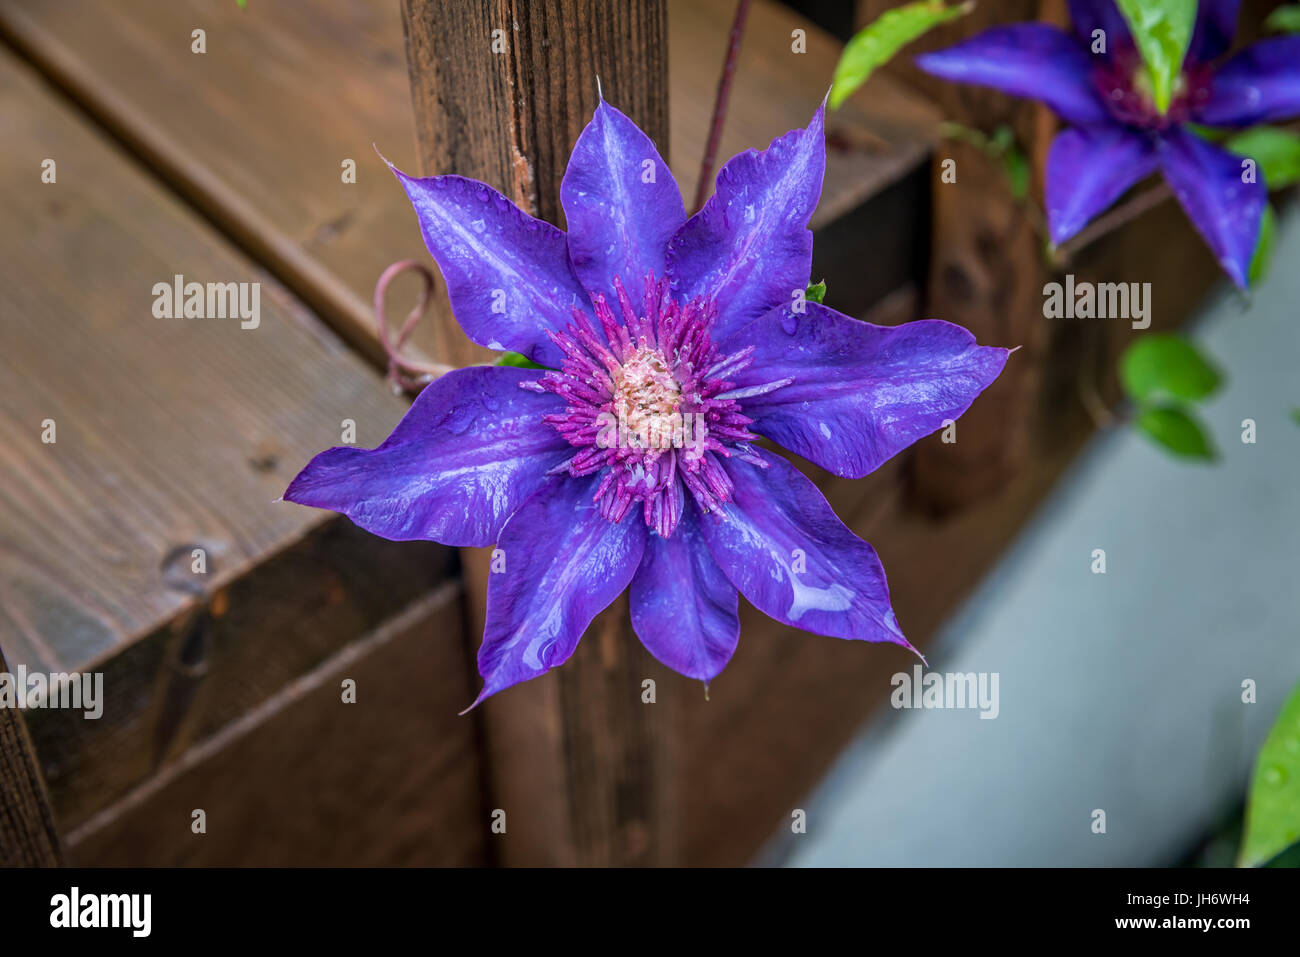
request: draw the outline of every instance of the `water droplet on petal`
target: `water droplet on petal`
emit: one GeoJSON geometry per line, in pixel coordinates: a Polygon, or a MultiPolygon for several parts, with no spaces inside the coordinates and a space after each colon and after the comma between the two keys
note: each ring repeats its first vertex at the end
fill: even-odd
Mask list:
{"type": "Polygon", "coordinates": [[[786,334],[794,336],[797,331],[798,327],[798,317],[792,313],[788,312],[783,312],[781,316],[780,323],[783,330],[786,334]]]}
{"type": "Polygon", "coordinates": [[[475,418],[469,406],[460,406],[452,412],[447,423],[449,430],[456,435],[463,435],[469,430],[475,418]]]}

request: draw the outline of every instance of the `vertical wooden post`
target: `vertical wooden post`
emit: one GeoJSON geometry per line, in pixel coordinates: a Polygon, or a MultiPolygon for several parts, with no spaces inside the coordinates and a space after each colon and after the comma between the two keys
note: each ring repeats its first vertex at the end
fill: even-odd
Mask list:
{"type": "MultiPolygon", "coordinates": [[[[946,142],[939,156],[956,161],[957,184],[942,183],[939,163],[934,168],[931,261],[924,315],[948,320],[969,329],[981,344],[1023,348],[1011,358],[1001,376],[979,399],[956,426],[956,442],[944,442],[940,433],[916,445],[912,491],[915,502],[938,513],[959,508],[996,494],[1024,463],[1030,447],[1031,417],[1041,379],[1046,329],[1042,314],[1043,244],[1026,207],[1011,196],[1003,171],[975,147],[965,142],[946,142]]],[[[992,115],[986,111],[948,112],[972,128],[989,129],[979,118],[992,115]]]]}
{"type": "MultiPolygon", "coordinates": [[[[528,212],[564,227],[559,188],[571,148],[598,103],[597,77],[607,100],[634,119],[668,156],[667,29],[665,0],[403,0],[407,55],[423,173],[468,175],[495,186],[528,212]]],[[[507,833],[496,842],[503,864],[669,864],[676,857],[666,753],[671,734],[668,703],[642,704],[640,694],[649,660],[629,626],[626,602],[621,600],[592,624],[571,661],[556,672],[498,695],[481,706],[491,767],[491,807],[506,811],[507,833]]],[[[465,553],[467,588],[478,641],[487,577],[486,554],[465,553]]],[[[485,356],[445,319],[451,334],[441,340],[447,361],[457,364],[482,361],[485,356]]]]}
{"type": "MultiPolygon", "coordinates": [[[[996,382],[984,393],[957,426],[956,442],[945,444],[935,435],[917,446],[913,492],[919,503],[936,511],[959,508],[996,494],[1022,465],[1030,450],[1032,419],[1042,378],[1048,329],[1042,313],[1042,287],[1046,273],[1043,258],[1044,239],[1031,216],[1031,207],[1013,196],[1001,166],[969,144],[948,140],[941,145],[941,157],[956,159],[957,183],[941,183],[939,164],[935,163],[930,277],[927,290],[927,314],[966,326],[982,344],[1022,347],[996,382]]],[[[1035,102],[1014,99],[999,92],[937,80],[933,92],[948,119],[988,133],[1005,123],[1013,130],[1031,168],[1030,199],[1041,207],[1042,171],[1053,128],[1050,113],[1035,102]]],[[[1042,0],[1020,0],[985,11],[984,4],[955,24],[962,40],[995,24],[1038,19],[1044,13],[1042,0]]]]}
{"type": "MultiPolygon", "coordinates": [[[[1014,198],[999,164],[965,141],[940,140],[933,171],[931,259],[924,315],[957,323],[972,331],[981,344],[1024,347],[1012,357],[1003,373],[956,425],[956,442],[944,443],[938,434],[916,445],[912,492],[917,504],[938,512],[959,508],[996,493],[1020,467],[1028,453],[1049,331],[1042,314],[1042,287],[1046,274],[1041,237],[1030,206],[1014,198]],[[956,182],[943,182],[941,160],[955,160],[956,182]]],[[[1030,198],[1041,207],[1043,164],[1055,126],[1049,110],[1031,101],[1015,99],[1000,92],[931,77],[911,64],[920,51],[945,48],[997,24],[1043,19],[1065,23],[1064,0],[1008,0],[997,4],[980,4],[972,13],[928,34],[892,64],[889,70],[919,88],[940,106],[946,119],[989,134],[1004,123],[1012,129],[1031,166],[1030,198]]],[[[859,21],[875,19],[899,0],[860,0],[859,21]]]]}
{"type": "MultiPolygon", "coordinates": [[[[17,708],[0,706],[0,866],[57,866],[63,863],[62,850],[42,774],[21,713],[17,708]]],[[[0,650],[0,673],[8,669],[0,650]]]]}

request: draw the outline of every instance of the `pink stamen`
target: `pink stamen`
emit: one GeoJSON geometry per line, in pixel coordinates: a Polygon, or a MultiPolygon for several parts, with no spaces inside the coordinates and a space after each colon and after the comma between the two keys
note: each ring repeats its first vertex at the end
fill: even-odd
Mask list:
{"type": "Polygon", "coordinates": [[[592,317],[575,307],[573,321],[563,331],[548,333],[564,356],[561,368],[520,386],[553,393],[567,402],[566,410],[542,418],[579,451],[554,471],[577,477],[604,470],[593,497],[604,517],[619,523],[638,502],[643,520],[657,535],[670,536],[680,522],[685,491],[705,513],[729,502],[734,487],[718,461],[719,456],[766,466],[750,443],[758,437],[746,427],[753,421],[741,413],[739,399],[770,392],[789,383],[788,379],[737,390],[729,379],[753,363],[753,346],[723,356],[712,343],[709,332],[717,314],[714,302],[698,298],[682,305],[672,298],[667,280],[646,276],[642,308],[639,312],[618,276],[613,281],[617,311],[602,294],[592,294],[592,317]]]}

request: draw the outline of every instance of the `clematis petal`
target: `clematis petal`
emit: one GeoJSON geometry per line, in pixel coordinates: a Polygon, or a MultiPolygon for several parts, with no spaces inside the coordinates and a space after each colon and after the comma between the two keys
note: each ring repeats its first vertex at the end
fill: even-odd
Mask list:
{"type": "Polygon", "coordinates": [[[724,338],[727,331],[754,319],[806,289],[810,276],[813,239],[807,226],[820,196],[825,166],[824,105],[818,109],[807,129],[792,131],[773,141],[765,151],[747,150],[730,159],[718,173],[715,195],[671,237],[668,249],[668,271],[674,291],[682,301],[698,296],[715,297],[718,309],[714,338],[724,338]]]}
{"type": "Polygon", "coordinates": [[[1059,133],[1052,142],[1047,161],[1045,195],[1050,236],[1053,243],[1062,243],[1079,232],[1087,223],[1110,206],[1130,187],[1159,168],[1157,149],[1149,139],[1118,126],[1098,127],[1089,129],[1068,128],[1059,133]]]}
{"type": "Polygon", "coordinates": [[[563,356],[547,337],[547,330],[561,330],[572,321],[572,306],[588,307],[589,300],[570,265],[564,232],[523,212],[501,194],[485,184],[461,176],[410,177],[390,165],[413,204],[427,246],[442,273],[454,315],[472,341],[492,349],[516,351],[547,367],[559,366],[563,356]]]}
{"type": "Polygon", "coordinates": [[[1094,39],[1094,31],[1099,29],[1104,31],[1107,51],[1115,49],[1118,45],[1132,42],[1129,28],[1114,0],[1068,0],[1070,18],[1077,37],[1090,49],[1094,39]]]}
{"type": "Polygon", "coordinates": [[[738,594],[710,554],[698,527],[699,520],[693,506],[688,508],[670,538],[649,534],[640,567],[630,587],[631,620],[643,644],[657,660],[681,674],[707,682],[722,671],[733,655],[739,638],[738,594]]]}
{"type": "Polygon", "coordinates": [[[1199,0],[1195,26],[1188,52],[1189,58],[1201,62],[1212,60],[1228,49],[1235,34],[1241,0],[1199,0]]]}
{"type": "Polygon", "coordinates": [[[1109,115],[1090,82],[1090,56],[1076,38],[1061,30],[1044,24],[1023,23],[989,29],[966,41],[950,48],[918,56],[916,62],[924,71],[950,80],[988,86],[1012,95],[1042,101],[1064,119],[1078,126],[1108,122],[1109,115]]]}
{"type": "Polygon", "coordinates": [[[1214,75],[1208,100],[1197,115],[1198,122],[1212,125],[1245,126],[1300,116],[1300,34],[1264,40],[1248,47],[1228,60],[1214,75]]]}
{"type": "Polygon", "coordinates": [[[565,459],[572,448],[551,428],[540,421],[543,415],[564,410],[564,403],[555,396],[520,389],[519,382],[538,377],[538,371],[508,367],[472,367],[448,373],[425,388],[386,441],[374,450],[338,446],[316,455],[291,483],[283,498],[296,503],[340,512],[364,529],[393,541],[428,539],[455,546],[482,546],[494,543],[510,513],[549,481],[545,472],[565,459]]]}
{"type": "Polygon", "coordinates": [[[1162,137],[1160,161],[1163,173],[1181,204],[1227,274],[1239,287],[1246,288],[1250,264],[1258,238],[1261,219],[1267,203],[1267,188],[1261,175],[1252,183],[1243,182],[1242,159],[1180,128],[1173,128],[1162,137]]]}
{"type": "Polygon", "coordinates": [[[940,320],[921,320],[887,328],[853,319],[823,305],[807,302],[801,315],[786,307],[774,311],[734,334],[728,348],[735,349],[747,343],[755,348],[753,364],[731,377],[737,390],[787,378],[793,383],[744,400],[744,413],[754,420],[749,428],[837,475],[860,479],[894,455],[961,415],[1002,370],[1008,355],[1006,348],[980,347],[965,328],[940,320]]]}
{"type": "Polygon", "coordinates": [[[643,302],[645,274],[651,270],[658,276],[665,275],[667,242],[686,219],[682,198],[674,177],[648,136],[629,118],[602,100],[574,147],[561,186],[561,198],[567,222],[569,256],[576,274],[587,289],[614,298],[613,277],[619,276],[635,304],[643,302]]]}
{"type": "Polygon", "coordinates": [[[735,486],[732,500],[716,512],[702,517],[700,526],[709,550],[727,577],[752,604],[769,616],[791,626],[828,636],[871,641],[888,641],[911,647],[901,632],[891,607],[885,575],[874,549],[842,524],[813,483],[777,456],[768,456],[768,469],[731,459],[724,465],[735,486]]]}
{"type": "Polygon", "coordinates": [[[636,573],[645,544],[646,526],[635,514],[617,525],[602,517],[592,500],[599,476],[577,479],[564,478],[526,501],[504,526],[499,545],[505,568],[489,575],[484,639],[478,653],[478,667],[485,684],[474,704],[504,689],[537,676],[567,661],[589,623],[625,589],[636,573]]]}
{"type": "MultiPolygon", "coordinates": [[[[1235,31],[1240,0],[1200,0],[1193,33],[1188,50],[1190,60],[1204,62],[1219,56],[1230,44],[1235,31]]],[[[1078,37],[1091,48],[1094,31],[1100,29],[1105,33],[1107,51],[1122,45],[1132,45],[1132,35],[1127,23],[1114,0],[1068,0],[1071,21],[1078,37]]]]}

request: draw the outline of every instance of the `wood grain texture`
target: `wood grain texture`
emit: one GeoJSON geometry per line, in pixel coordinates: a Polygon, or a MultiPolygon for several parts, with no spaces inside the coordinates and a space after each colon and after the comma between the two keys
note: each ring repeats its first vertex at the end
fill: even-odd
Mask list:
{"type": "MultiPolygon", "coordinates": [[[[967,328],[981,344],[1017,348],[999,377],[958,421],[955,442],[944,443],[939,433],[917,443],[913,498],[922,507],[945,512],[996,494],[1024,463],[1028,454],[1033,404],[1040,385],[1048,328],[1042,314],[1042,288],[1046,275],[1041,256],[1042,242],[1027,207],[1011,197],[1002,169],[969,144],[951,142],[937,158],[955,160],[958,179],[956,184],[940,182],[941,167],[936,163],[934,177],[931,270],[927,287],[927,313],[967,328]]],[[[967,115],[961,121],[980,129],[986,125],[967,115]]]]}
{"type": "MultiPolygon", "coordinates": [[[[665,152],[668,141],[666,10],[662,2],[603,3],[598,0],[536,4],[521,2],[464,0],[433,4],[420,0],[403,0],[407,60],[413,79],[411,93],[423,173],[454,173],[479,179],[499,189],[519,207],[564,229],[559,187],[573,145],[595,109],[599,76],[606,99],[634,119],[665,152]]],[[[453,365],[485,360],[492,353],[461,338],[446,356],[453,365]]]]}
{"type": "MultiPolygon", "coordinates": [[[[626,113],[664,149],[668,140],[666,8],[661,0],[609,4],[594,0],[569,0],[543,5],[503,0],[461,0],[451,4],[406,0],[402,6],[422,168],[466,175],[497,185],[523,209],[562,226],[559,187],[570,150],[599,101],[594,77],[600,76],[605,97],[626,113]]],[[[665,708],[641,703],[641,685],[647,656],[631,629],[625,601],[618,601],[592,623],[571,660],[555,674],[501,694],[483,705],[494,800],[517,825],[500,845],[501,860],[510,864],[651,864],[676,860],[667,781],[667,750],[675,737],[664,729],[665,708]]],[[[484,584],[480,554],[469,581],[484,584]]],[[[475,353],[462,346],[452,361],[470,361],[475,353]]]]}
{"type": "MultiPolygon", "coordinates": [[[[7,384],[0,409],[4,480],[0,485],[0,642],[10,663],[38,671],[102,671],[105,715],[97,721],[68,710],[33,710],[29,722],[62,827],[76,827],[195,742],[208,737],[448,576],[449,551],[431,543],[399,544],[379,540],[324,512],[277,501],[291,477],[316,451],[340,443],[343,419],[355,421],[358,444],[378,444],[404,411],[375,374],[261,269],[238,254],[75,115],[22,65],[0,53],[0,122],[8,146],[0,160],[0,200],[9,226],[0,237],[0,378],[7,384]],[[153,316],[153,286],[178,274],[197,282],[261,282],[259,326],[241,330],[238,319],[164,319],[153,316]],[[40,183],[41,162],[56,159],[56,183],[40,183]],[[192,574],[194,547],[206,550],[206,573],[192,574]],[[55,422],[55,442],[42,442],[46,419],[55,422]]],[[[455,661],[465,662],[460,636],[454,631],[443,638],[455,661]]],[[[452,713],[465,702],[439,702],[452,713]]]]}
{"type": "MultiPolygon", "coordinates": [[[[61,826],[73,830],[184,756],[188,750],[218,734],[383,621],[449,578],[450,551],[431,543],[389,543],[340,520],[328,522],[211,595],[199,596],[179,615],[92,666],[103,674],[104,717],[87,721],[79,711],[47,710],[29,712],[29,727],[40,754],[61,826]]],[[[442,667],[458,673],[470,668],[459,618],[444,615],[425,636],[444,656],[442,667]]],[[[457,714],[470,700],[459,694],[431,701],[449,715],[457,714]]]]}
{"type": "Polygon", "coordinates": [[[9,226],[0,237],[0,378],[23,387],[5,389],[0,424],[7,479],[0,488],[0,537],[7,651],[12,659],[51,669],[75,669],[101,660],[184,609],[191,597],[166,583],[160,566],[175,546],[193,544],[207,549],[209,589],[219,587],[320,524],[328,514],[276,501],[297,469],[321,448],[339,444],[343,419],[355,420],[358,444],[377,444],[399,419],[404,405],[380,388],[377,378],[260,268],[230,250],[178,203],[67,112],[25,69],[4,54],[0,60],[0,119],[9,145],[0,161],[1,199],[9,226]],[[177,273],[197,282],[260,282],[260,326],[242,330],[238,319],[160,319],[152,315],[155,282],[170,282],[177,273]],[[41,161],[57,159],[57,183],[40,183],[41,161]],[[46,418],[56,423],[55,443],[41,441],[46,418]]]}
{"type": "Polygon", "coordinates": [[[560,186],[572,145],[588,122],[597,102],[597,78],[602,82],[605,98],[635,120],[664,151],[668,143],[667,38],[666,6],[661,0],[611,4],[593,0],[561,0],[547,4],[531,4],[517,0],[464,0],[435,4],[414,0],[403,0],[407,61],[414,78],[411,91],[423,168],[428,173],[473,171],[487,182],[499,185],[516,204],[563,228],[560,186]]]}
{"type": "MultiPolygon", "coordinates": [[[[206,0],[127,0],[107,5],[88,0],[15,0],[0,6],[0,32],[173,187],[275,275],[364,356],[380,360],[369,303],[379,272],[396,259],[427,258],[410,205],[372,148],[372,143],[403,170],[418,170],[414,135],[423,107],[411,112],[399,3],[382,0],[237,5],[206,0]],[[340,163],[349,157],[357,162],[357,183],[342,183],[340,163]],[[191,30],[207,32],[207,53],[191,53],[191,30]]],[[[827,88],[839,45],[773,0],[759,0],[753,8],[719,156],[762,146],[793,127],[805,125],[827,88]],[[807,53],[791,52],[791,31],[806,30],[807,53]]],[[[849,101],[830,121],[834,140],[815,229],[828,225],[921,166],[933,139],[934,110],[904,86],[886,77],[849,101]]],[[[667,158],[685,193],[692,196],[732,8],[731,0],[670,0],[667,32],[671,111],[667,158]]],[[[413,345],[428,356],[479,355],[451,320],[444,292],[439,288],[429,321],[418,330],[413,345]]],[[[445,154],[473,148],[471,133],[495,118],[448,103],[445,154]]],[[[886,276],[890,248],[839,242],[845,254],[873,260],[887,289],[903,280],[886,276]]],[[[573,107],[572,90],[525,104],[517,120],[531,124],[552,109],[573,107]]],[[[591,49],[612,103],[622,96],[607,43],[591,49]]],[[[474,51],[486,49],[491,35],[453,53],[442,69],[476,70],[474,51]]],[[[410,278],[396,282],[390,296],[394,319],[416,295],[410,278]]],[[[504,175],[492,184],[509,192],[516,173],[512,156],[495,160],[504,175]]],[[[634,29],[630,6],[605,3],[618,28],[634,29]]],[[[581,33],[585,25],[566,20],[558,28],[581,33]]],[[[458,6],[452,2],[440,15],[454,19],[458,6]]],[[[594,87],[594,73],[586,74],[581,86],[594,87]]],[[[551,38],[538,34],[532,42],[549,45],[551,38]]],[[[634,64],[644,52],[629,49],[634,64]]]]}
{"type": "Polygon", "coordinates": [[[422,252],[408,202],[373,150],[378,145],[395,164],[410,165],[414,156],[396,4],[357,0],[326,4],[266,3],[247,7],[201,0],[128,0],[108,6],[88,0],[8,3],[0,12],[0,32],[163,178],[294,291],[352,345],[377,362],[381,354],[372,326],[370,299],[377,275],[392,261],[422,252]],[[192,53],[192,30],[206,32],[206,53],[192,53]],[[341,163],[356,160],[356,183],[343,183],[341,163]]]}
{"type": "MultiPolygon", "coordinates": [[[[63,862],[63,853],[54,815],[37,758],[20,709],[0,706],[0,867],[16,867],[57,866],[63,862]]],[[[0,652],[0,674],[9,672],[4,657],[0,652]]]]}
{"type": "Polygon", "coordinates": [[[448,703],[472,700],[470,674],[454,645],[440,639],[463,628],[460,589],[450,584],[423,597],[375,631],[358,639],[180,758],[68,836],[70,858],[74,864],[94,866],[265,866],[470,865],[486,863],[491,822],[479,791],[480,764],[471,719],[460,717],[448,703]],[[205,810],[207,833],[195,834],[191,828],[193,809],[205,810]],[[355,682],[355,703],[342,702],[343,681],[355,682]]]}

